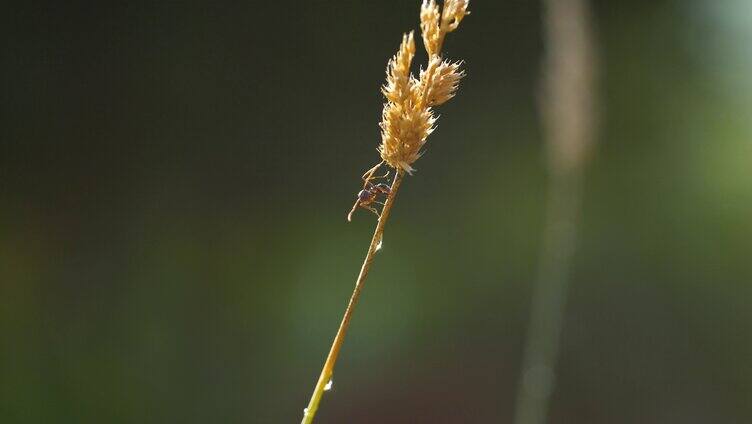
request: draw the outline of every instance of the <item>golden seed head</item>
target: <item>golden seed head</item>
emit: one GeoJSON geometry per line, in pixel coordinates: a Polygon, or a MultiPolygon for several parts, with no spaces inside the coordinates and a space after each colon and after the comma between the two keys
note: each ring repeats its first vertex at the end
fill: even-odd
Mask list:
{"type": "Polygon", "coordinates": [[[440,23],[441,13],[440,15],[439,7],[435,1],[436,0],[424,0],[421,7],[420,18],[421,22],[420,26],[425,48],[429,56],[430,57],[438,54],[441,36],[440,23]]]}
{"type": "Polygon", "coordinates": [[[412,165],[422,154],[422,149],[436,122],[432,107],[443,104],[455,95],[460,80],[464,75],[459,62],[452,63],[441,59],[441,49],[444,37],[447,33],[455,30],[467,12],[468,0],[445,0],[442,13],[435,0],[423,0],[420,13],[422,38],[429,56],[429,62],[426,70],[420,72],[419,78],[415,78],[409,71],[415,52],[413,33],[405,34],[397,54],[390,59],[387,66],[387,79],[382,91],[387,101],[384,106],[380,125],[382,140],[378,150],[383,160],[390,166],[410,173],[414,171],[412,165]]]}
{"type": "MultiPolygon", "coordinates": [[[[442,61],[436,56],[432,61],[432,65],[436,68],[433,72],[431,80],[426,90],[426,104],[431,107],[440,105],[454,97],[458,88],[460,79],[465,75],[464,71],[460,71],[461,62],[452,63],[448,61],[442,61]]],[[[423,79],[428,70],[421,72],[421,79],[423,79]]]]}
{"type": "Polygon", "coordinates": [[[441,23],[442,30],[449,32],[454,31],[465,16],[471,12],[466,11],[470,0],[446,0],[443,7],[441,23]]]}
{"type": "Polygon", "coordinates": [[[404,35],[401,45],[397,54],[390,59],[387,68],[387,78],[386,83],[382,88],[382,92],[387,99],[391,102],[399,103],[403,102],[410,96],[411,78],[410,69],[411,63],[415,53],[415,46],[413,32],[404,35]]]}
{"type": "Polygon", "coordinates": [[[381,125],[382,133],[382,142],[379,149],[382,158],[387,164],[396,169],[402,169],[409,173],[413,172],[412,164],[422,155],[422,148],[433,129],[436,120],[430,108],[420,108],[410,104],[387,103],[384,109],[381,125]]]}

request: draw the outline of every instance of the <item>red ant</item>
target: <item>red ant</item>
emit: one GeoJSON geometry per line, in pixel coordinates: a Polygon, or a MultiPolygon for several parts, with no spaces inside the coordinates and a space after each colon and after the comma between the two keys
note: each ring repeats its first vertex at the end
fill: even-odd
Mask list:
{"type": "Polygon", "coordinates": [[[373,175],[383,162],[381,162],[366,172],[362,177],[364,181],[363,189],[358,193],[356,202],[346,218],[350,221],[353,214],[357,209],[359,207],[369,210],[381,218],[379,213],[372,205],[374,202],[383,206],[384,203],[377,201],[378,196],[383,194],[387,196],[391,193],[390,188],[386,183],[371,184],[371,179],[379,179],[388,178],[389,172],[382,176],[378,176],[374,177],[373,175]]]}

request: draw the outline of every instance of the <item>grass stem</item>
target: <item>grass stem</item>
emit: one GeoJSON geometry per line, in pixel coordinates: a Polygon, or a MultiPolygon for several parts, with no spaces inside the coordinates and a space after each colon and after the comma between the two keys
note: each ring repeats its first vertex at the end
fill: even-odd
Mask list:
{"type": "Polygon", "coordinates": [[[372,263],[378,250],[383,236],[384,228],[389,216],[404,175],[404,171],[400,169],[396,174],[391,187],[390,193],[387,198],[379,219],[367,253],[356,282],[355,287],[331,347],[308,405],[304,411],[304,415],[301,424],[308,424],[312,423],[327,385],[332,378],[335,365],[353,314],[372,263]]]}

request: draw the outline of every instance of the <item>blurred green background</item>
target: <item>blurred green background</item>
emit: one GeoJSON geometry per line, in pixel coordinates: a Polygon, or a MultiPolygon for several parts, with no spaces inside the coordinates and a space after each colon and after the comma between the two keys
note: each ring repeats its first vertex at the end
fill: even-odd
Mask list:
{"type": "MultiPolygon", "coordinates": [[[[376,162],[384,69],[405,31],[417,29],[419,1],[185,3],[17,2],[0,16],[2,120],[0,127],[0,423],[298,423],[350,294],[376,220],[363,211],[348,225],[345,220],[364,171],[376,162]]],[[[752,3],[746,0],[598,1],[592,4],[601,60],[599,145],[585,175],[582,218],[563,330],[558,382],[549,413],[552,423],[752,423],[752,116],[752,3]]],[[[336,369],[333,390],[325,395],[317,423],[483,423],[511,421],[533,285],[538,263],[548,178],[536,99],[543,45],[538,1],[471,2],[472,13],[445,43],[447,57],[465,60],[467,73],[457,97],[439,110],[441,117],[416,174],[405,181],[336,369]]]]}

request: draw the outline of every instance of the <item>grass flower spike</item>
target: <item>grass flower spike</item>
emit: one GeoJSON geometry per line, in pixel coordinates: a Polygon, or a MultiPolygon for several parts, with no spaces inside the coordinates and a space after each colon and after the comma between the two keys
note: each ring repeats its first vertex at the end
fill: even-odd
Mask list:
{"type": "Polygon", "coordinates": [[[389,62],[387,68],[387,80],[382,90],[387,100],[383,110],[381,123],[382,139],[379,151],[383,161],[393,168],[411,173],[415,170],[412,165],[422,154],[422,149],[436,122],[432,107],[443,104],[454,96],[464,72],[460,71],[460,62],[452,63],[442,60],[441,51],[445,35],[457,29],[460,22],[467,13],[468,0],[447,0],[441,13],[435,0],[423,1],[420,14],[422,37],[429,59],[426,70],[421,71],[418,80],[411,75],[410,68],[415,51],[414,41],[412,32],[403,36],[403,40],[398,52],[389,62]]]}
{"type": "Polygon", "coordinates": [[[423,1],[420,13],[422,38],[428,55],[428,63],[425,70],[421,70],[417,78],[410,72],[416,49],[413,32],[404,34],[398,51],[388,62],[386,71],[387,79],[381,90],[386,99],[380,124],[381,132],[381,142],[378,149],[382,160],[363,175],[364,184],[347,219],[351,220],[353,213],[359,208],[367,209],[379,216],[378,222],[348,305],[308,405],[305,409],[302,424],[312,423],[324,392],[332,387],[334,367],[373,260],[381,247],[384,229],[397,194],[405,174],[412,174],[414,162],[422,155],[426,140],[435,128],[436,118],[432,108],[441,105],[455,96],[460,80],[465,74],[460,69],[461,62],[447,62],[440,56],[445,36],[456,29],[467,13],[468,0],[445,0],[442,11],[435,0],[423,1]],[[371,182],[387,178],[388,174],[378,176],[378,170],[385,163],[395,170],[392,184],[371,182]],[[386,198],[380,213],[374,206],[382,196],[386,198]]]}
{"type": "Polygon", "coordinates": [[[458,89],[459,81],[464,75],[464,71],[459,71],[460,62],[454,63],[443,61],[437,65],[435,71],[431,84],[427,89],[426,98],[426,104],[431,107],[441,105],[453,97],[458,89]]]}

